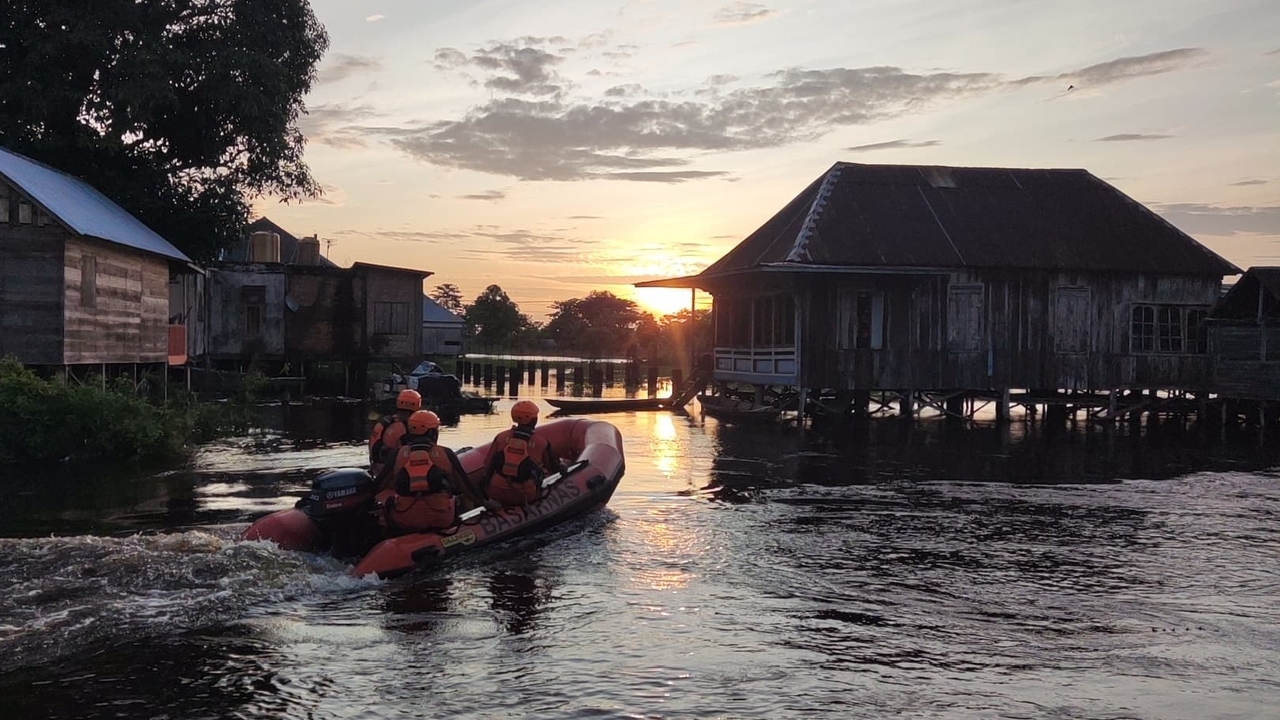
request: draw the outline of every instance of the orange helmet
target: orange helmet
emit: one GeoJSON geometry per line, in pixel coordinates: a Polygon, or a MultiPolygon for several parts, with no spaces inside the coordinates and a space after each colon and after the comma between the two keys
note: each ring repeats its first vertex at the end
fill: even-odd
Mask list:
{"type": "Polygon", "coordinates": [[[513,405],[511,412],[511,417],[516,424],[523,425],[529,425],[536,424],[539,414],[539,410],[536,404],[528,400],[521,400],[513,405]]]}
{"type": "Polygon", "coordinates": [[[440,419],[434,412],[419,410],[409,416],[407,423],[407,427],[409,434],[416,435],[422,435],[432,430],[440,428],[440,419]]]}
{"type": "Polygon", "coordinates": [[[420,410],[422,402],[421,396],[417,391],[410,389],[406,389],[399,392],[396,399],[396,409],[412,412],[420,410]]]}

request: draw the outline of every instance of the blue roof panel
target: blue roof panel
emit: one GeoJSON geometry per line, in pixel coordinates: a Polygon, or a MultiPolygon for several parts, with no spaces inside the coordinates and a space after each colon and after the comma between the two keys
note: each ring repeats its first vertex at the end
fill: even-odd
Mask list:
{"type": "Polygon", "coordinates": [[[136,218],[85,182],[6,149],[0,147],[0,174],[78,234],[96,238],[184,262],[192,262],[187,256],[136,218]]]}

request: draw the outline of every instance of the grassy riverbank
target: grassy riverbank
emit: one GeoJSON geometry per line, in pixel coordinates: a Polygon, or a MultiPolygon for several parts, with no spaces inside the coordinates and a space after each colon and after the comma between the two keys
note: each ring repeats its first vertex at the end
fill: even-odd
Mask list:
{"type": "Polygon", "coordinates": [[[26,463],[112,461],[155,461],[181,457],[192,445],[222,436],[246,432],[252,422],[252,403],[260,384],[250,379],[230,400],[204,403],[185,391],[171,390],[167,401],[158,401],[142,396],[132,381],[84,386],[43,379],[11,358],[0,360],[0,437],[7,439],[0,446],[0,464],[26,463]]]}

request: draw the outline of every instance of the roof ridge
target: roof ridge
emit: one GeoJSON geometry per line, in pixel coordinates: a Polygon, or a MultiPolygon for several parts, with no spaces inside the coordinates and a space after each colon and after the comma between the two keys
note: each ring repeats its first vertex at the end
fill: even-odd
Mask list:
{"type": "Polygon", "coordinates": [[[838,162],[828,170],[821,185],[816,193],[804,222],[792,248],[785,258],[787,262],[810,262],[809,243],[816,229],[816,222],[828,203],[829,198],[845,164],[838,162]]]}

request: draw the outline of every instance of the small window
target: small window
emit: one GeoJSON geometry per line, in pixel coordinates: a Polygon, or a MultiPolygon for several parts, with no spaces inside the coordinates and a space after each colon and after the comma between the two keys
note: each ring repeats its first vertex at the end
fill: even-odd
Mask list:
{"type": "Polygon", "coordinates": [[[265,286],[259,285],[247,285],[242,288],[242,302],[244,309],[244,323],[245,335],[251,337],[261,336],[263,332],[263,324],[265,300],[265,286]]]}
{"type": "Polygon", "coordinates": [[[388,335],[409,335],[409,304],[401,302],[374,302],[374,333],[388,335]]]}
{"type": "Polygon", "coordinates": [[[81,255],[80,270],[81,270],[80,301],[81,306],[87,308],[96,308],[96,282],[97,276],[96,257],[92,255],[81,255]]]}
{"type": "Polygon", "coordinates": [[[43,227],[48,224],[49,220],[49,216],[45,211],[41,209],[37,209],[36,216],[36,223],[39,227],[43,227]]]}
{"type": "Polygon", "coordinates": [[[1206,354],[1208,350],[1208,327],[1205,321],[1208,315],[1207,308],[1188,308],[1185,313],[1187,333],[1186,338],[1186,352],[1193,354],[1206,354]]]}
{"type": "Polygon", "coordinates": [[[1183,351],[1183,341],[1182,308],[1174,306],[1162,306],[1157,309],[1157,321],[1158,343],[1159,352],[1166,353],[1179,353],[1183,351]]]}
{"type": "Polygon", "coordinates": [[[1153,352],[1155,348],[1156,327],[1155,322],[1155,308],[1151,306],[1136,306],[1132,309],[1131,320],[1131,352],[1153,352]]]}
{"type": "Polygon", "coordinates": [[[30,202],[23,201],[18,202],[18,224],[31,224],[32,220],[32,212],[33,208],[30,202]]]}

